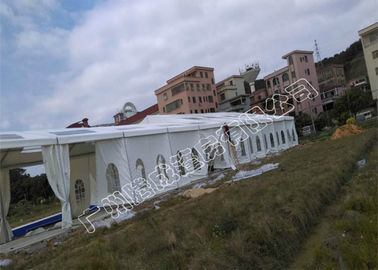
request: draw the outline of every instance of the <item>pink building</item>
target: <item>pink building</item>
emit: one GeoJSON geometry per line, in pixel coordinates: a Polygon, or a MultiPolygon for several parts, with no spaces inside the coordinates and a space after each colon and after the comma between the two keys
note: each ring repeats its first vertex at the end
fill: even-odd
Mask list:
{"type": "Polygon", "coordinates": [[[168,80],[166,85],[154,91],[156,95],[160,114],[179,114],[202,113],[217,112],[218,108],[217,97],[214,76],[214,68],[195,66],[168,80]]]}
{"type": "MultiPolygon", "coordinates": [[[[267,96],[270,97],[275,93],[286,94],[284,89],[291,84],[302,78],[306,79],[315,89],[319,92],[319,87],[315,65],[313,57],[313,52],[310,51],[295,50],[281,57],[287,61],[287,66],[280,69],[264,77],[266,84],[267,96]]],[[[321,112],[323,112],[322,103],[319,93],[319,95],[313,98],[297,103],[295,99],[291,98],[288,101],[295,106],[295,115],[306,113],[315,117],[321,112]]]]}

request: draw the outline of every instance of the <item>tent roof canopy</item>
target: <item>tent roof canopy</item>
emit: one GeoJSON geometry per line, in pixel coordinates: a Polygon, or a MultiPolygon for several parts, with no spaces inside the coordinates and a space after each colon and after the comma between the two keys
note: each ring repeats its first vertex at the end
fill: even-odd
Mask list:
{"type": "MultiPolygon", "coordinates": [[[[226,113],[221,113],[194,114],[166,115],[152,115],[147,117],[139,124],[123,126],[114,126],[86,128],[58,129],[34,131],[14,132],[0,132],[0,150],[15,149],[23,149],[24,151],[28,148],[38,147],[47,145],[58,144],[72,144],[97,141],[111,139],[126,137],[130,137],[171,132],[179,132],[197,129],[204,129],[220,127],[226,123],[231,126],[239,124],[234,120],[237,120],[241,113],[226,113]]],[[[292,117],[286,116],[280,116],[282,117],[254,114],[247,115],[257,122],[267,122],[288,120],[292,120],[292,117]]]]}

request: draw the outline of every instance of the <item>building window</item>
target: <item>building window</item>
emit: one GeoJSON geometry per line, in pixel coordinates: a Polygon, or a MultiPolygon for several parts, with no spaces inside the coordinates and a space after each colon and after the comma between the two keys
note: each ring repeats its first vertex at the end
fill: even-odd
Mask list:
{"type": "Polygon", "coordinates": [[[268,80],[267,83],[267,88],[270,88],[271,86],[270,80],[268,80]]]}
{"type": "Polygon", "coordinates": [[[166,105],[166,111],[169,112],[174,110],[180,107],[180,105],[184,104],[183,103],[182,99],[178,99],[166,105]]]}
{"type": "Polygon", "coordinates": [[[200,75],[200,77],[203,78],[203,72],[201,70],[200,75]]]}
{"type": "Polygon", "coordinates": [[[194,90],[194,86],[193,83],[190,83],[190,87],[192,91],[194,90]]]}
{"type": "Polygon", "coordinates": [[[308,61],[307,55],[305,55],[304,57],[305,59],[306,64],[308,61]]]}
{"type": "Polygon", "coordinates": [[[218,108],[218,105],[216,101],[215,106],[216,104],[216,108],[218,108]]]}
{"type": "Polygon", "coordinates": [[[233,85],[233,81],[231,79],[230,81],[230,85],[233,85]]]}
{"type": "Polygon", "coordinates": [[[279,85],[279,79],[277,78],[273,78],[273,85],[279,85]]]}
{"type": "Polygon", "coordinates": [[[211,80],[212,84],[214,84],[214,79],[212,77],[211,80]]]}
{"type": "Polygon", "coordinates": [[[210,88],[210,84],[206,84],[206,87],[208,91],[212,90],[210,88]]]}
{"type": "Polygon", "coordinates": [[[208,78],[208,74],[209,73],[205,72],[205,78],[208,78]]]}
{"type": "Polygon", "coordinates": [[[75,182],[75,198],[77,203],[79,203],[85,199],[85,188],[84,183],[81,179],[77,179],[75,182]]]}
{"type": "Polygon", "coordinates": [[[205,110],[201,109],[201,113],[204,113],[204,111],[205,110]]]}
{"type": "Polygon", "coordinates": [[[112,163],[109,163],[106,170],[106,176],[108,193],[110,193],[110,194],[116,191],[120,191],[120,182],[118,170],[116,166],[112,163]]]}
{"type": "Polygon", "coordinates": [[[213,95],[216,96],[216,93],[214,89],[213,91],[213,95]]]}
{"type": "Polygon", "coordinates": [[[197,90],[200,91],[200,84],[198,83],[195,85],[197,86],[197,90]]]}
{"type": "Polygon", "coordinates": [[[213,103],[213,96],[208,96],[208,101],[211,103],[213,103]]]}
{"type": "Polygon", "coordinates": [[[199,101],[199,103],[202,103],[202,98],[200,97],[198,97],[199,101]]]}
{"type": "Polygon", "coordinates": [[[214,108],[210,108],[210,112],[215,112],[215,109],[214,108]]]}
{"type": "Polygon", "coordinates": [[[198,112],[198,110],[196,108],[195,111],[196,115],[198,112]]]}
{"type": "Polygon", "coordinates": [[[183,83],[179,85],[172,88],[171,90],[172,96],[173,96],[185,90],[185,84],[183,83]]]}
{"type": "Polygon", "coordinates": [[[163,99],[166,100],[168,99],[168,97],[167,93],[164,93],[163,95],[163,99]]]}
{"type": "Polygon", "coordinates": [[[207,89],[206,88],[205,84],[202,84],[202,87],[203,91],[207,89]]]}
{"type": "Polygon", "coordinates": [[[198,151],[194,148],[192,148],[191,154],[192,158],[192,162],[193,164],[194,170],[199,170],[201,168],[201,164],[200,163],[198,151]]]}
{"type": "Polygon", "coordinates": [[[165,112],[165,107],[163,107],[163,112],[165,112]]]}
{"type": "Polygon", "coordinates": [[[196,103],[196,97],[192,97],[193,104],[194,103],[196,103]]]}
{"type": "Polygon", "coordinates": [[[291,73],[291,77],[294,78],[296,77],[295,71],[292,71],[291,73]]]}
{"type": "Polygon", "coordinates": [[[282,77],[282,81],[284,82],[289,80],[289,77],[287,73],[283,73],[282,77]]]}
{"type": "Polygon", "coordinates": [[[293,63],[293,61],[292,56],[289,56],[288,61],[289,59],[289,64],[292,65],[293,63]]]}
{"type": "Polygon", "coordinates": [[[223,92],[220,96],[221,101],[225,100],[225,94],[223,92]]]}

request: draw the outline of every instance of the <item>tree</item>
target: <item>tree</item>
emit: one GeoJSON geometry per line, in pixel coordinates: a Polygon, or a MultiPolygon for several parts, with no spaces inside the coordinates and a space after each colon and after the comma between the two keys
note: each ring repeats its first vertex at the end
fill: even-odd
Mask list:
{"type": "Polygon", "coordinates": [[[302,128],[305,126],[310,125],[312,124],[311,117],[311,116],[305,113],[303,113],[295,117],[295,124],[297,133],[300,137],[302,134],[302,128]]]}
{"type": "Polygon", "coordinates": [[[332,126],[334,125],[331,118],[327,113],[323,112],[317,116],[317,117],[314,122],[315,122],[315,126],[317,130],[321,131],[324,127],[328,126],[332,126]]]}
{"type": "Polygon", "coordinates": [[[27,174],[25,169],[17,168],[19,169],[14,169],[10,170],[10,176],[11,198],[11,202],[12,204],[16,203],[21,200],[32,201],[30,202],[39,203],[38,199],[42,198],[47,199],[54,196],[54,194],[48,182],[46,175],[44,174],[39,175],[32,177],[28,174],[27,174]]]}
{"type": "Polygon", "coordinates": [[[373,103],[372,97],[370,91],[365,91],[362,89],[357,87],[350,90],[346,92],[346,94],[342,96],[335,102],[334,109],[339,122],[344,123],[347,118],[351,117],[355,117],[357,113],[363,109],[372,105],[373,103]]]}

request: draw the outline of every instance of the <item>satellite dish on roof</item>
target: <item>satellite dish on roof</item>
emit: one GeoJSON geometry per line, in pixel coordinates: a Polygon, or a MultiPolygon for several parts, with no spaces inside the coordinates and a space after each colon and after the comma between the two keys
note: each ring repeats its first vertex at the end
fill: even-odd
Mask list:
{"type": "Polygon", "coordinates": [[[125,118],[128,118],[136,114],[137,112],[137,110],[134,104],[130,102],[126,102],[128,103],[125,103],[122,109],[122,112],[125,118]]]}

